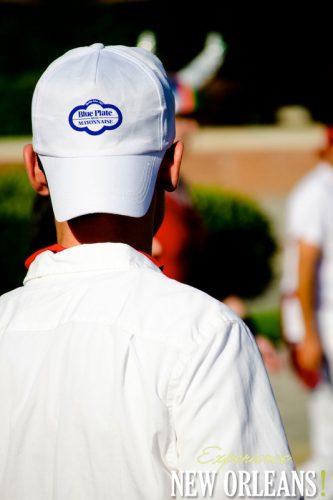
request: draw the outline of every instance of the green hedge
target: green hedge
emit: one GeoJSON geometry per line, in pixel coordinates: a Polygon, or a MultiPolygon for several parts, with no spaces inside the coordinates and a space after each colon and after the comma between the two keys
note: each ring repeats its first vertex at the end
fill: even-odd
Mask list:
{"type": "Polygon", "coordinates": [[[193,189],[193,200],[208,229],[208,241],[192,282],[218,299],[222,299],[229,295],[237,295],[244,298],[253,298],[262,293],[270,283],[273,276],[272,259],[277,246],[273,236],[270,221],[258,205],[252,200],[238,194],[207,187],[198,187],[193,189]]]}
{"type": "Polygon", "coordinates": [[[3,174],[0,177],[0,274],[1,278],[0,283],[0,294],[21,285],[26,271],[24,265],[24,261],[29,252],[29,222],[33,198],[33,192],[26,178],[24,171],[21,168],[20,171],[14,171],[3,174]]]}

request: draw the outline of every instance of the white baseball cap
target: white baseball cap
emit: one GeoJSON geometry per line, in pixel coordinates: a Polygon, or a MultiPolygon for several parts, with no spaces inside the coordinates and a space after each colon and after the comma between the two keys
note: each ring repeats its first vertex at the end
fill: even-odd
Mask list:
{"type": "Polygon", "coordinates": [[[33,146],[41,161],[48,183],[55,217],[59,222],[90,213],[109,213],[137,217],[141,217],[147,212],[151,202],[160,165],[166,150],[172,145],[175,135],[175,115],[173,94],[163,66],[158,58],[144,49],[121,46],[107,46],[97,43],[90,46],[71,50],[53,62],[44,73],[37,84],[32,103],[33,146]]]}

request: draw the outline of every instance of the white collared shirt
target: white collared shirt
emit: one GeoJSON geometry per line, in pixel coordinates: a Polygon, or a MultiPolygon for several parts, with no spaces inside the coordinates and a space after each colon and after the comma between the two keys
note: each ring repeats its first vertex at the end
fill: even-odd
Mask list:
{"type": "MultiPolygon", "coordinates": [[[[217,457],[231,454],[219,477],[229,468],[236,469],[290,471],[293,467],[281,422],[263,364],[252,336],[243,324],[227,307],[203,293],[166,277],[148,258],[124,244],[103,243],[73,247],[56,254],[48,251],[38,256],[29,269],[24,286],[0,298],[0,494],[1,500],[165,500],[171,496],[171,471],[213,471],[218,470],[217,457]],[[236,457],[259,457],[259,463],[233,465],[236,457]],[[270,456],[287,464],[278,464],[260,460],[260,456],[270,456]]],[[[221,480],[216,486],[214,498],[225,499],[221,480]]]]}

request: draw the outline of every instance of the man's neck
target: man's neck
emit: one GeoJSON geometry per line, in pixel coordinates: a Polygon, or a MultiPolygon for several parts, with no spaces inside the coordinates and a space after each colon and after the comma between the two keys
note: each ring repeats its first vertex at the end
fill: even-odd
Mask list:
{"type": "Polygon", "coordinates": [[[66,248],[88,243],[115,242],[119,242],[127,244],[140,251],[150,254],[153,234],[152,224],[144,218],[137,219],[122,216],[103,214],[93,214],[62,222],[56,221],[57,239],[59,244],[66,248]]]}

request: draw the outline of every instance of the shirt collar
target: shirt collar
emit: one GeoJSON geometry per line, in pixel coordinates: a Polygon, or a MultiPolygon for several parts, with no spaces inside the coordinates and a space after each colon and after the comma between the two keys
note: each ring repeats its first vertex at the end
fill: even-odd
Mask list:
{"type": "Polygon", "coordinates": [[[50,275],[54,275],[74,273],[93,272],[112,270],[122,270],[133,268],[145,267],[158,271],[162,269],[157,260],[148,254],[136,250],[128,245],[121,243],[95,243],[78,245],[67,249],[58,244],[41,249],[30,256],[25,262],[28,269],[24,284],[34,279],[50,275]]]}
{"type": "Polygon", "coordinates": [[[26,259],[24,264],[28,270],[30,266],[34,261],[37,257],[39,255],[46,251],[50,251],[54,253],[57,253],[66,249],[66,248],[58,244],[56,244],[40,249],[35,252],[26,259]]]}

